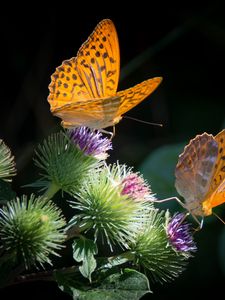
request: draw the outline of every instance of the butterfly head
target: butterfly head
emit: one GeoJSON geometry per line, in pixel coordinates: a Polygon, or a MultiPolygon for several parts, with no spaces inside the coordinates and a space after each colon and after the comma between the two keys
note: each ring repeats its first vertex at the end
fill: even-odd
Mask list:
{"type": "Polygon", "coordinates": [[[114,118],[113,121],[113,125],[115,125],[121,121],[122,117],[123,116],[118,116],[114,118]]]}

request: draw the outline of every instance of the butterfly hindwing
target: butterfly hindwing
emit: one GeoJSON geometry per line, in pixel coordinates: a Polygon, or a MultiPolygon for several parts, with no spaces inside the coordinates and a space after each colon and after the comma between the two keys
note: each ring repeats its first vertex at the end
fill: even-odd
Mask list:
{"type": "Polygon", "coordinates": [[[118,110],[120,103],[120,97],[114,96],[115,97],[93,99],[85,101],[78,101],[71,104],[65,105],[55,110],[55,115],[59,117],[63,120],[62,124],[64,128],[69,128],[73,127],[86,126],[92,128],[98,129],[106,127],[111,126],[118,110]]]}
{"type": "Polygon", "coordinates": [[[175,175],[176,179],[175,184],[177,190],[180,195],[184,197],[187,205],[187,208],[195,203],[197,208],[200,205],[208,191],[213,173],[215,162],[217,158],[218,150],[217,144],[212,135],[205,133],[201,134],[203,135],[198,135],[193,139],[190,142],[184,149],[184,152],[180,155],[175,171],[175,175]]]}

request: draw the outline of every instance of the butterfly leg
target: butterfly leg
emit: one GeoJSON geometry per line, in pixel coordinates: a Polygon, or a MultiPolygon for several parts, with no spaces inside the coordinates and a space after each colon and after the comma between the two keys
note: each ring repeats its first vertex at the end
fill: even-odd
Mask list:
{"type": "Polygon", "coordinates": [[[103,129],[98,129],[98,131],[99,131],[106,134],[110,135],[110,139],[111,141],[114,136],[115,134],[113,129],[113,132],[107,131],[103,129]]]}
{"type": "Polygon", "coordinates": [[[184,204],[179,198],[175,197],[171,197],[167,198],[160,200],[153,200],[153,202],[158,203],[163,203],[171,200],[175,200],[184,208],[186,208],[184,204]]]}
{"type": "Polygon", "coordinates": [[[198,227],[197,227],[193,229],[194,231],[195,232],[200,231],[202,229],[204,221],[204,220],[203,216],[200,222],[197,218],[197,217],[190,213],[193,219],[198,223],[198,227]]]}
{"type": "MultiPolygon", "coordinates": [[[[185,214],[184,219],[189,215],[191,215],[194,220],[195,220],[198,225],[198,227],[194,229],[194,231],[198,231],[202,229],[203,225],[203,222],[204,218],[202,218],[201,222],[198,220],[196,216],[191,213],[191,211],[189,211],[185,214]]],[[[176,200],[183,208],[187,209],[185,205],[179,198],[175,197],[169,197],[171,198],[167,198],[160,200],[153,200],[153,202],[160,203],[161,203],[172,200],[176,200]]],[[[184,220],[182,219],[181,221],[183,222],[184,220]]],[[[224,223],[225,225],[225,222],[224,223]]]]}
{"type": "Polygon", "coordinates": [[[113,125],[113,132],[112,139],[114,137],[116,132],[115,127],[115,125],[113,125]]]}

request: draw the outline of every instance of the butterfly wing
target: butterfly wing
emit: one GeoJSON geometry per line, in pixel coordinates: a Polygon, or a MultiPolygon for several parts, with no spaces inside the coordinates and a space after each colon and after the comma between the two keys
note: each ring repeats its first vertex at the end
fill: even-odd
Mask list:
{"type": "Polygon", "coordinates": [[[97,98],[111,96],[115,96],[118,84],[120,67],[120,59],[119,44],[116,29],[112,21],[108,19],[105,19],[98,24],[93,32],[85,43],[81,47],[78,52],[77,57],[77,70],[83,82],[87,88],[92,99],[93,98],[97,98]]]}
{"type": "Polygon", "coordinates": [[[120,116],[128,111],[137,105],[152,93],[158,86],[161,83],[162,79],[161,77],[154,77],[156,78],[149,79],[139,84],[138,84],[131,88],[118,92],[116,95],[120,96],[121,100],[120,106],[118,111],[116,116],[120,116]]]}
{"type": "Polygon", "coordinates": [[[106,19],[100,22],[95,29],[86,42],[82,45],[77,54],[77,57],[64,61],[61,66],[57,68],[55,72],[51,77],[51,81],[49,88],[50,93],[47,101],[50,103],[52,113],[54,113],[56,109],[67,104],[89,100],[95,98],[100,98],[115,95],[117,89],[119,76],[120,62],[119,48],[118,39],[115,27],[111,20],[106,19]]]}
{"type": "Polygon", "coordinates": [[[114,119],[118,110],[120,103],[120,97],[114,96],[115,97],[101,98],[74,102],[70,104],[66,104],[63,106],[56,109],[55,110],[54,114],[59,117],[63,120],[62,125],[65,128],[77,127],[82,126],[86,126],[91,128],[98,129],[104,128],[110,126],[114,125],[114,119]]]}
{"type": "Polygon", "coordinates": [[[189,211],[196,215],[204,215],[201,204],[204,198],[209,190],[209,188],[213,174],[214,168],[218,153],[218,145],[213,136],[206,133],[201,134],[203,135],[198,135],[193,139],[190,142],[184,149],[184,152],[180,155],[175,171],[175,186],[179,194],[184,197],[186,206],[189,211]]]}
{"type": "Polygon", "coordinates": [[[217,159],[214,166],[214,170],[209,190],[206,201],[204,202],[204,206],[210,209],[219,205],[225,202],[225,130],[222,130],[221,132],[216,135],[215,140],[217,142],[218,146],[218,154],[217,159]]]}

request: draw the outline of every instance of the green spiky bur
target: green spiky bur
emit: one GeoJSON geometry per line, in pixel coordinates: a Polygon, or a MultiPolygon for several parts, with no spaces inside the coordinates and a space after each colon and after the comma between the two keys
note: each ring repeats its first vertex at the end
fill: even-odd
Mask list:
{"type": "Polygon", "coordinates": [[[53,134],[39,146],[36,152],[36,156],[35,161],[36,165],[41,168],[44,172],[42,175],[45,180],[47,179],[54,187],[54,191],[61,189],[66,192],[73,193],[79,190],[79,188],[82,184],[83,180],[87,175],[90,170],[100,165],[100,161],[91,156],[86,155],[77,147],[73,144],[66,134],[59,132],[60,133],[53,134]]]}
{"type": "Polygon", "coordinates": [[[2,140],[0,138],[0,178],[6,181],[11,181],[11,177],[16,175],[16,172],[14,158],[12,155],[10,150],[2,140]]]}
{"type": "Polygon", "coordinates": [[[65,235],[62,229],[65,225],[65,221],[59,209],[52,202],[40,197],[36,198],[32,194],[29,199],[24,195],[21,199],[17,198],[16,200],[8,202],[0,211],[0,238],[3,248],[10,253],[13,253],[16,263],[24,265],[27,269],[34,265],[38,266],[47,263],[51,264],[50,254],[57,255],[57,251],[62,248],[62,244],[65,239],[65,235]]]}
{"type": "Polygon", "coordinates": [[[160,212],[156,209],[150,211],[148,221],[144,224],[142,229],[136,237],[135,243],[131,244],[131,250],[133,254],[133,259],[136,265],[141,266],[145,269],[150,272],[151,277],[156,281],[162,282],[169,281],[179,276],[179,274],[183,271],[186,264],[186,257],[181,253],[176,252],[168,243],[168,237],[165,228],[165,222],[164,211],[160,212]]]}
{"type": "Polygon", "coordinates": [[[113,245],[117,244],[124,248],[129,248],[128,243],[133,241],[134,237],[138,231],[142,223],[145,222],[145,218],[149,209],[152,209],[152,204],[143,202],[136,202],[127,196],[121,194],[122,189],[121,180],[122,176],[121,171],[121,166],[117,167],[113,165],[111,168],[107,167],[102,168],[97,171],[91,172],[89,176],[78,193],[76,195],[76,200],[72,201],[71,206],[80,212],[73,217],[70,223],[71,226],[75,225],[80,227],[81,230],[86,231],[92,229],[94,230],[95,239],[102,237],[106,242],[112,250],[113,245]]]}

